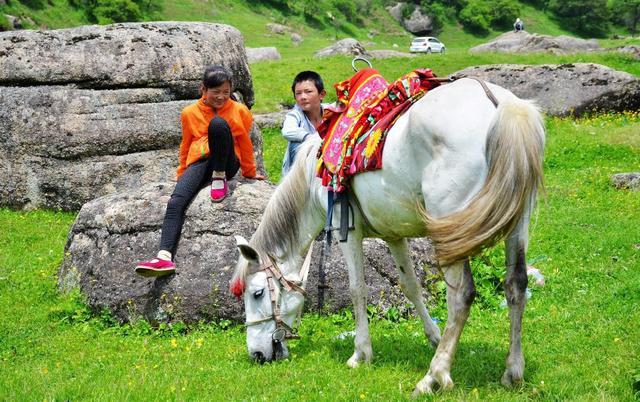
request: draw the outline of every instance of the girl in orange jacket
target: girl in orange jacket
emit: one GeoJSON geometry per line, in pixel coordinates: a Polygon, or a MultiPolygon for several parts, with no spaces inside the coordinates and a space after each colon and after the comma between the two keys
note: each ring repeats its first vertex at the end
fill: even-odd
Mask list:
{"type": "Polygon", "coordinates": [[[175,273],[175,265],[173,261],[181,233],[185,211],[200,189],[210,184],[210,195],[213,202],[220,202],[225,198],[228,190],[227,182],[241,169],[244,177],[262,180],[263,176],[256,173],[256,168],[253,155],[253,147],[249,134],[253,121],[251,114],[246,106],[231,99],[232,75],[227,69],[221,66],[210,66],[205,70],[203,82],[201,86],[202,97],[195,103],[184,108],[181,114],[182,136],[179,153],[178,181],[168,204],[162,228],[160,250],[156,258],[140,263],[136,266],[136,272],[144,276],[160,276],[175,273]]]}

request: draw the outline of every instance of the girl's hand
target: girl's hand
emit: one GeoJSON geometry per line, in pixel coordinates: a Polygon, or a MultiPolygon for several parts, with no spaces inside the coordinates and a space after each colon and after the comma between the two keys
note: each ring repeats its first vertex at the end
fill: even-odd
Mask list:
{"type": "Polygon", "coordinates": [[[259,180],[265,180],[265,176],[264,176],[260,174],[256,174],[252,179],[259,180]]]}

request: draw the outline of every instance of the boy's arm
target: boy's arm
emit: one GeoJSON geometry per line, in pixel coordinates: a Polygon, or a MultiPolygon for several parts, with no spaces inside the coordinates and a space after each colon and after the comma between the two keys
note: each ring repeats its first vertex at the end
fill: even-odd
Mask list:
{"type": "Polygon", "coordinates": [[[189,126],[187,117],[184,111],[181,114],[182,139],[179,150],[179,164],[176,175],[178,180],[186,168],[186,164],[189,150],[193,137],[189,126]]]}
{"type": "Polygon", "coordinates": [[[294,112],[289,112],[285,117],[281,131],[283,136],[287,141],[294,142],[303,142],[307,135],[312,134],[306,129],[300,126],[301,122],[294,112]]]}

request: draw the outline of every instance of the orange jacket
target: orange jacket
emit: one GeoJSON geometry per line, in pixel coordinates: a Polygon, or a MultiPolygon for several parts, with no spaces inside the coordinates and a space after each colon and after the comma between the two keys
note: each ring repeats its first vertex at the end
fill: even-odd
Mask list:
{"type": "Polygon", "coordinates": [[[246,106],[230,99],[216,112],[209,106],[204,103],[204,97],[184,108],[181,113],[182,137],[179,153],[179,165],[177,171],[178,179],[187,167],[198,160],[208,157],[210,153],[208,143],[208,126],[212,118],[218,116],[226,120],[229,124],[234,142],[234,150],[239,160],[243,177],[253,177],[257,174],[254,160],[253,147],[249,134],[253,121],[252,115],[246,106]]]}

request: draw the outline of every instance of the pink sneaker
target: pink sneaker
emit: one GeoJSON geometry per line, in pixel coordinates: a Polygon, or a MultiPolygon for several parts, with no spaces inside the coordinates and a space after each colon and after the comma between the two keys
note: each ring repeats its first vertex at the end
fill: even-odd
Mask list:
{"type": "Polygon", "coordinates": [[[172,261],[155,258],[151,260],[139,263],[135,268],[135,272],[143,276],[148,277],[155,277],[167,275],[171,274],[175,272],[175,265],[172,261]]]}
{"type": "Polygon", "coordinates": [[[227,195],[228,187],[226,178],[213,178],[211,186],[210,195],[213,202],[219,202],[223,200],[227,195]]]}

